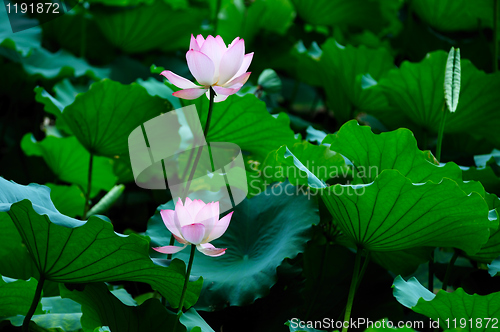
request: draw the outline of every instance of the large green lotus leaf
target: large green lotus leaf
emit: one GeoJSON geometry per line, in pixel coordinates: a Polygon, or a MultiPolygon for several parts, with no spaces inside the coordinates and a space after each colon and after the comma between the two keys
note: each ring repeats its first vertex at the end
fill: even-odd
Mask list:
{"type": "Polygon", "coordinates": [[[113,157],[128,152],[128,137],[131,132],[146,121],[156,116],[171,110],[171,105],[168,101],[149,95],[145,89],[137,84],[125,85],[106,79],[92,84],[88,92],[77,95],[73,103],[65,108],[61,116],[64,122],[87,150],[97,155],[113,157]]]}
{"type": "MultiPolygon", "coordinates": [[[[196,307],[202,310],[211,311],[222,308],[227,305],[239,306],[249,304],[266,295],[277,280],[276,269],[285,258],[292,258],[304,250],[312,225],[319,222],[318,209],[314,199],[310,200],[306,195],[296,194],[296,188],[287,182],[278,185],[250,199],[246,199],[235,208],[229,227],[222,237],[211,242],[215,247],[227,249],[224,255],[217,257],[206,256],[196,251],[192,272],[194,276],[202,275],[205,281],[203,290],[196,307]],[[282,194],[286,189],[291,195],[282,194]]],[[[150,237],[152,246],[169,245],[170,233],[166,228],[158,212],[150,220],[145,235],[150,237]]],[[[189,259],[189,250],[186,249],[172,256],[186,261],[189,259]]],[[[174,205],[172,201],[158,209],[173,209],[174,205]]]]}
{"type": "Polygon", "coordinates": [[[461,287],[452,293],[441,290],[435,295],[421,285],[415,279],[405,282],[399,275],[395,280],[393,287],[394,289],[394,295],[400,303],[416,312],[424,315],[435,321],[439,319],[440,327],[444,329],[465,327],[466,331],[496,331],[498,328],[498,323],[495,324],[496,319],[500,318],[500,292],[494,293],[484,296],[476,294],[472,295],[467,294],[461,287]],[[465,321],[464,325],[460,326],[460,320],[465,321]]]}
{"type": "MultiPolygon", "coordinates": [[[[495,231],[492,230],[488,242],[484,244],[479,252],[469,258],[485,263],[490,263],[500,255],[500,229],[495,231]]],[[[485,198],[488,204],[490,211],[490,219],[496,218],[498,221],[498,211],[500,211],[500,199],[496,195],[492,194],[486,194],[485,198]]]]}
{"type": "Polygon", "coordinates": [[[51,189],[50,193],[51,199],[58,211],[65,215],[72,217],[81,216],[84,209],[85,201],[85,195],[79,187],[75,185],[68,186],[64,185],[58,185],[51,183],[44,184],[51,189]]]}
{"type": "Polygon", "coordinates": [[[495,194],[500,196],[500,178],[496,174],[492,168],[488,165],[487,167],[481,168],[471,167],[463,168],[463,180],[468,181],[472,180],[481,182],[486,192],[495,194]]]}
{"type": "MultiPolygon", "coordinates": [[[[27,156],[42,156],[48,166],[52,170],[59,180],[78,185],[83,193],[87,192],[90,153],[78,142],[76,137],[72,136],[64,138],[59,138],[52,136],[48,136],[39,142],[36,142],[31,134],[26,134],[21,141],[21,147],[27,156]]],[[[97,156],[93,159],[91,197],[95,196],[101,190],[109,191],[113,187],[116,182],[116,178],[113,172],[113,162],[110,158],[97,156]]],[[[83,210],[75,212],[81,213],[83,210]]]]}
{"type": "MultiPolygon", "coordinates": [[[[27,186],[18,185],[0,178],[0,209],[1,215],[8,215],[12,221],[2,217],[2,228],[13,227],[5,224],[14,224],[21,236],[22,240],[37,268],[50,281],[75,283],[124,280],[144,282],[148,283],[168,299],[172,306],[178,305],[184,279],[183,275],[176,270],[155,265],[149,257],[147,241],[135,235],[125,236],[115,233],[111,224],[97,217],[92,217],[86,222],[74,219],[60,214],[50,200],[49,188],[34,184],[27,186]]],[[[202,277],[198,281],[189,283],[185,306],[189,307],[194,304],[201,289],[202,277]]],[[[11,243],[0,243],[0,251],[9,249],[3,248],[11,243]]]]}
{"type": "Polygon", "coordinates": [[[198,327],[200,328],[200,332],[215,332],[205,321],[198,313],[194,308],[190,308],[188,311],[183,314],[180,318],[180,322],[186,327],[188,331],[193,332],[194,332],[194,328],[198,327]]]}
{"type": "MultiPolygon", "coordinates": [[[[12,30],[5,6],[0,6],[0,46],[17,51],[23,56],[29,55],[32,51],[34,49],[40,48],[42,35],[41,34],[41,30],[39,26],[34,26],[26,30],[13,33],[12,30]]],[[[23,19],[31,22],[35,20],[27,17],[22,17],[23,19]]],[[[17,19],[21,19],[21,15],[20,15],[15,17],[17,19]]]]}
{"type": "Polygon", "coordinates": [[[478,193],[473,192],[468,195],[452,180],[445,178],[438,184],[429,181],[424,184],[414,184],[397,170],[384,170],[371,184],[352,186],[335,185],[322,192],[322,196],[328,209],[345,234],[358,246],[373,251],[393,251],[424,246],[438,246],[459,248],[471,255],[479,251],[482,245],[487,242],[490,233],[489,228],[498,228],[498,221],[488,219],[488,204],[478,193]]]}
{"type": "MultiPolygon", "coordinates": [[[[355,109],[371,108],[375,106],[368,105],[364,106],[367,96],[357,76],[369,74],[372,79],[378,80],[386,73],[394,67],[393,58],[387,50],[383,48],[377,49],[370,49],[364,46],[356,47],[351,45],[343,46],[339,44],[333,39],[329,39],[322,46],[323,52],[319,61],[317,74],[321,79],[327,95],[327,102],[335,114],[339,121],[344,122],[352,118],[355,109]]],[[[381,103],[385,104],[384,99],[381,103]]]]}
{"type": "Polygon", "coordinates": [[[108,11],[99,11],[94,14],[98,25],[102,32],[113,45],[128,53],[135,53],[148,51],[154,49],[161,49],[165,51],[174,50],[184,48],[187,53],[189,46],[189,39],[191,34],[202,33],[201,28],[202,22],[208,15],[208,8],[202,8],[192,7],[175,9],[164,1],[158,0],[151,4],[144,4],[134,7],[116,10],[112,12],[108,11]]]}
{"type": "Polygon", "coordinates": [[[277,150],[270,153],[260,168],[262,178],[269,184],[276,181],[283,181],[288,178],[291,184],[296,185],[307,185],[313,188],[322,188],[326,187],[324,181],[334,178],[340,177],[343,173],[347,173],[348,171],[344,158],[340,154],[330,150],[325,145],[314,145],[305,141],[288,146],[282,146],[277,150]]]}
{"type": "Polygon", "coordinates": [[[53,20],[46,22],[42,25],[44,40],[44,45],[56,45],[80,57],[84,57],[89,61],[95,64],[109,64],[116,56],[113,45],[111,45],[101,32],[96,22],[92,16],[88,14],[88,10],[82,6],[76,6],[71,10],[53,20]],[[82,42],[82,37],[86,40],[82,42]],[[82,51],[83,49],[84,55],[82,56],[82,51]],[[84,43],[82,50],[82,43],[84,43]]]}
{"type": "Polygon", "coordinates": [[[27,280],[32,276],[39,277],[39,276],[36,266],[32,260],[26,246],[22,243],[22,239],[13,223],[11,221],[8,215],[0,212],[0,275],[2,275],[17,279],[22,279],[27,280]]]}
{"type": "Polygon", "coordinates": [[[430,260],[432,252],[435,248],[423,247],[417,247],[409,249],[390,252],[372,252],[370,255],[370,259],[386,269],[394,273],[394,274],[409,275],[415,272],[420,265],[430,260]]]}
{"type": "MultiPolygon", "coordinates": [[[[64,285],[60,285],[61,296],[65,298],[69,298],[81,304],[83,314],[81,320],[82,327],[86,331],[90,331],[100,326],[109,326],[112,331],[126,331],[131,332],[154,331],[162,331],[167,332],[172,331],[173,327],[177,318],[175,314],[169,311],[156,299],[149,299],[139,306],[132,306],[123,304],[118,298],[109,291],[105,284],[101,283],[86,284],[82,291],[76,290],[69,291],[64,285]]],[[[180,325],[178,331],[186,331],[180,325]]]]}
{"type": "Polygon", "coordinates": [[[110,70],[105,68],[100,68],[89,65],[84,59],[76,57],[63,49],[55,53],[52,53],[42,48],[35,49],[27,58],[20,59],[21,64],[28,75],[40,76],[46,79],[53,79],[57,80],[66,77],[73,77],[88,76],[93,79],[97,80],[108,77],[110,73],[110,70]]]}
{"type": "Polygon", "coordinates": [[[392,286],[393,290],[393,295],[397,300],[401,304],[409,308],[414,307],[418,302],[420,298],[421,298],[427,301],[431,301],[435,298],[435,294],[430,291],[426,288],[422,286],[418,280],[414,277],[410,278],[407,282],[401,276],[397,276],[394,280],[394,282],[392,286]]]}
{"type": "Polygon", "coordinates": [[[61,115],[65,107],[73,103],[75,98],[78,93],[82,93],[87,91],[89,87],[81,86],[74,86],[67,78],[55,84],[53,89],[55,93],[55,98],[51,95],[43,88],[38,86],[34,88],[35,94],[35,100],[43,104],[45,112],[52,114],[56,117],[56,125],[58,129],[68,134],[72,134],[70,129],[64,122],[61,115]]]}
{"type": "MultiPolygon", "coordinates": [[[[37,285],[36,279],[32,278],[28,280],[18,280],[0,276],[0,297],[3,301],[0,301],[0,317],[7,317],[26,314],[31,306],[37,285]]],[[[36,312],[41,312],[42,308],[39,303],[36,312]]]]}
{"type": "MultiPolygon", "coordinates": [[[[370,260],[376,263],[392,273],[399,275],[409,275],[415,272],[421,264],[430,260],[432,251],[435,249],[431,247],[416,247],[408,249],[393,251],[376,251],[370,252],[370,260]]],[[[344,234],[340,234],[335,239],[337,244],[350,248],[356,249],[356,246],[354,242],[344,234]]]]}
{"type": "MultiPolygon", "coordinates": [[[[441,121],[444,98],[444,70],[447,59],[447,52],[437,51],[428,54],[421,62],[417,63],[404,62],[399,69],[395,69],[386,74],[373,89],[381,89],[387,96],[391,104],[396,109],[393,113],[396,117],[398,112],[402,112],[416,124],[429,130],[436,132],[441,121]]],[[[500,144],[500,139],[498,135],[490,135],[491,132],[495,132],[500,125],[500,94],[496,93],[500,90],[500,73],[487,74],[475,68],[469,60],[463,59],[461,63],[461,91],[456,112],[447,115],[445,133],[465,133],[484,138],[495,144],[500,144]]],[[[378,116],[382,122],[386,122],[387,117],[394,116],[389,112],[384,112],[379,114],[376,110],[372,110],[373,115],[378,116]]]]}
{"type": "Polygon", "coordinates": [[[348,158],[353,164],[356,171],[354,175],[355,183],[370,183],[385,169],[396,169],[414,183],[422,183],[430,180],[437,183],[445,177],[457,180],[461,179],[461,169],[455,164],[450,162],[441,167],[429,151],[419,151],[415,137],[410,130],[402,128],[394,131],[378,134],[374,134],[369,126],[360,126],[355,119],[342,126],[336,135],[328,135],[322,143],[331,143],[330,148],[348,158]]]}
{"type": "Polygon", "coordinates": [[[273,1],[261,0],[255,0],[247,7],[243,1],[229,1],[227,0],[222,2],[221,9],[218,16],[217,31],[222,37],[228,43],[236,37],[243,38],[246,43],[251,43],[257,37],[260,30],[263,29],[283,35],[292,24],[295,17],[295,13],[294,8],[290,0],[277,0],[273,1]]]}
{"type": "Polygon", "coordinates": [[[411,3],[412,10],[427,23],[438,30],[445,31],[476,30],[486,27],[493,27],[493,1],[485,0],[477,0],[473,1],[463,0],[442,0],[438,1],[428,0],[416,0],[411,3]]]}
{"type": "MultiPolygon", "coordinates": [[[[270,115],[266,108],[265,104],[252,94],[242,96],[232,95],[227,98],[226,101],[214,104],[207,142],[229,142],[237,144],[241,149],[264,159],[270,151],[277,150],[281,145],[293,144],[295,141],[294,134],[290,127],[290,121],[288,117],[285,113],[280,113],[277,117],[270,115]]],[[[194,104],[199,112],[201,125],[204,127],[207,119],[209,100],[203,96],[192,102],[188,101],[183,104],[194,104]]]]}
{"type": "Polygon", "coordinates": [[[319,25],[338,25],[347,26],[355,28],[379,30],[390,22],[396,20],[398,9],[402,2],[392,0],[388,1],[377,1],[349,0],[320,0],[316,1],[300,0],[292,0],[299,16],[303,18],[308,23],[319,25]]]}
{"type": "MultiPolygon", "coordinates": [[[[41,328],[45,331],[61,331],[68,332],[81,331],[82,327],[80,320],[82,316],[81,308],[80,304],[70,299],[64,299],[59,296],[53,297],[43,297],[41,300],[41,308],[44,312],[36,312],[33,316],[31,320],[36,323],[37,327],[41,328]]],[[[27,311],[18,316],[8,318],[13,326],[22,326],[22,324],[27,311]]],[[[32,297],[29,302],[33,301],[32,297]]]]}

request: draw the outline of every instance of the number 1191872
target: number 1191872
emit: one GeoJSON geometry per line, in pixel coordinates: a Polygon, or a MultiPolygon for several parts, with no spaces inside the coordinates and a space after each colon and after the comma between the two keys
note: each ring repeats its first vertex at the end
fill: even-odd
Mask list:
{"type": "Polygon", "coordinates": [[[47,13],[57,14],[61,12],[59,12],[59,4],[50,2],[44,3],[39,2],[35,4],[33,3],[19,3],[21,4],[16,3],[11,5],[10,3],[6,5],[8,13],[29,13],[33,14],[38,13],[38,14],[47,13]]]}

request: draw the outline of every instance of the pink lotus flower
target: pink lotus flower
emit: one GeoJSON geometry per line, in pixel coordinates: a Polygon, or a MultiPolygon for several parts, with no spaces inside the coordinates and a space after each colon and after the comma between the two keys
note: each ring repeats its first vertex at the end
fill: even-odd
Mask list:
{"type": "Polygon", "coordinates": [[[218,238],[224,234],[229,224],[233,211],[219,220],[219,202],[205,204],[202,200],[193,200],[186,198],[185,206],[179,197],[175,210],[161,210],[161,215],[165,225],[179,243],[184,244],[184,247],[172,246],[167,246],[152,248],[156,251],[167,254],[173,254],[178,252],[185,248],[189,243],[197,246],[198,251],[208,256],[216,257],[224,254],[226,249],[216,248],[209,242],[218,238]]]}
{"type": "Polygon", "coordinates": [[[210,35],[205,40],[201,34],[195,38],[191,35],[190,49],[186,54],[189,70],[201,87],[188,80],[167,70],[162,72],[161,75],[165,76],[171,83],[180,88],[183,89],[173,93],[174,96],[185,99],[195,99],[199,97],[205,92],[209,99],[209,88],[212,87],[216,93],[215,102],[224,101],[228,96],[236,93],[246,82],[251,73],[246,72],[253,58],[253,52],[245,55],[245,51],[244,40],[236,37],[227,48],[223,40],[220,36],[214,37],[210,35]]]}

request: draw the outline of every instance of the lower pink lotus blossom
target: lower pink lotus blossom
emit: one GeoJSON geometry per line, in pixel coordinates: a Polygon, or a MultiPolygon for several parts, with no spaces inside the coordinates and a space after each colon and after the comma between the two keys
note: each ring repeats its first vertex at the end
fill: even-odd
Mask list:
{"type": "Polygon", "coordinates": [[[230,222],[233,211],[219,220],[219,202],[205,204],[202,200],[192,200],[187,197],[184,205],[179,197],[174,210],[161,210],[162,219],[166,227],[173,235],[178,242],[185,245],[181,247],[175,246],[167,246],[152,248],[156,251],[167,254],[173,254],[178,252],[185,248],[189,244],[195,245],[200,252],[208,256],[216,257],[224,254],[226,249],[216,248],[209,242],[218,238],[224,234],[230,222]]]}
{"type": "Polygon", "coordinates": [[[214,37],[210,35],[205,40],[201,34],[196,37],[191,35],[190,49],[186,54],[187,63],[190,71],[200,86],[170,71],[166,70],[160,74],[164,76],[173,84],[182,89],[173,93],[174,96],[184,99],[196,99],[205,93],[209,99],[209,88],[212,87],[216,94],[214,101],[217,102],[224,101],[228,96],[236,93],[247,81],[251,73],[246,71],[249,67],[253,57],[253,52],[245,55],[245,49],[244,40],[237,37],[226,47],[223,39],[219,36],[214,37]]]}

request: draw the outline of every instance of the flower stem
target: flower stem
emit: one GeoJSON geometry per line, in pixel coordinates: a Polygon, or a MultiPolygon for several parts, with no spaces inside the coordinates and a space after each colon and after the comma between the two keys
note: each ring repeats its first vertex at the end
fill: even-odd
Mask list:
{"type": "Polygon", "coordinates": [[[37,307],[40,300],[45,278],[43,275],[40,275],[34,297],[31,305],[27,313],[23,322],[22,329],[23,332],[29,332],[29,325],[32,317],[37,307]]]}
{"type": "MultiPolygon", "coordinates": [[[[190,184],[194,176],[195,171],[201,155],[203,149],[203,145],[198,148],[197,154],[186,184],[183,195],[184,200],[188,196],[190,184]]],[[[206,122],[203,133],[205,138],[207,137],[210,125],[212,114],[215,95],[215,92],[211,86],[210,88],[210,100],[208,113],[206,122]]],[[[174,243],[174,237],[172,233],[170,240],[171,247],[174,243]]],[[[168,254],[166,258],[171,260],[172,254],[168,254]]],[[[189,168],[190,161],[188,165],[189,168]]],[[[191,160],[191,155],[190,158],[191,160]]]]}
{"type": "Polygon", "coordinates": [[[344,324],[341,332],[347,332],[349,327],[345,323],[350,321],[350,319],[353,303],[354,298],[358,283],[359,272],[360,268],[361,257],[361,253],[362,249],[358,248],[356,253],[353,273],[351,283],[344,318],[344,324]]]}
{"type": "Polygon", "coordinates": [[[93,159],[93,155],[94,154],[90,153],[89,162],[88,177],[87,192],[86,190],[85,201],[84,210],[83,214],[82,219],[85,219],[88,211],[89,209],[89,204],[91,188],[92,177],[93,159]]]}
{"type": "Polygon", "coordinates": [[[438,137],[436,153],[436,157],[439,162],[441,162],[441,155],[442,143],[444,132],[446,120],[447,113],[446,104],[443,104],[442,111],[442,116],[440,125],[438,133],[438,137]]]}
{"type": "Polygon", "coordinates": [[[192,244],[191,245],[191,249],[190,256],[185,277],[183,288],[179,304],[179,310],[177,314],[178,318],[174,326],[173,332],[175,332],[177,326],[177,322],[178,322],[183,313],[182,309],[183,307],[186,293],[189,279],[191,271],[195,253],[196,245],[192,244]]]}
{"type": "Polygon", "coordinates": [[[447,268],[443,282],[442,289],[446,291],[451,273],[452,270],[456,260],[457,260],[459,254],[459,250],[455,249],[454,252],[454,253],[447,267],[447,268]]]}

